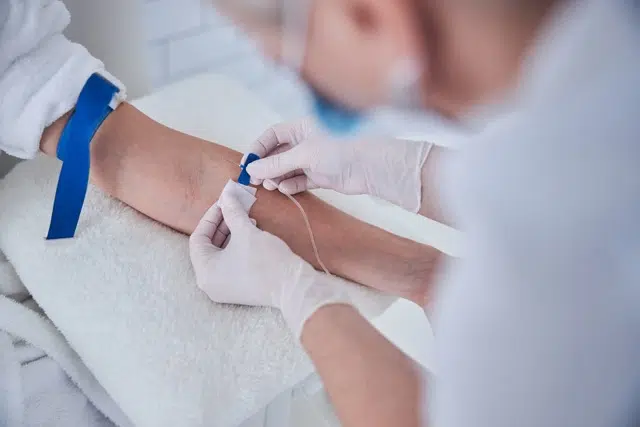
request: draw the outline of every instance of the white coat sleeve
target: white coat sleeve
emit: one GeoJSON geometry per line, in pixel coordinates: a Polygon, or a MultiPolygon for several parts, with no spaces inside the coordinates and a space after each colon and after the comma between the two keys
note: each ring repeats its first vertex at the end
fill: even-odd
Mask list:
{"type": "Polygon", "coordinates": [[[621,67],[612,67],[616,75],[601,85],[592,82],[593,94],[571,97],[560,110],[550,108],[535,119],[528,119],[498,137],[477,141],[451,168],[451,204],[459,207],[467,245],[462,261],[453,261],[434,317],[437,342],[437,369],[427,413],[436,427],[638,426],[640,412],[640,182],[637,108],[639,92],[637,67],[621,77],[621,67]],[[621,90],[612,90],[610,81],[619,82],[621,90]]]}
{"type": "Polygon", "coordinates": [[[85,48],[68,40],[62,33],[70,21],[69,13],[60,0],[1,0],[0,5],[0,150],[21,158],[31,158],[38,152],[40,139],[44,129],[73,108],[88,77],[95,72],[99,72],[121,88],[120,99],[124,97],[124,86],[105,71],[102,63],[91,55],[85,48]]]}

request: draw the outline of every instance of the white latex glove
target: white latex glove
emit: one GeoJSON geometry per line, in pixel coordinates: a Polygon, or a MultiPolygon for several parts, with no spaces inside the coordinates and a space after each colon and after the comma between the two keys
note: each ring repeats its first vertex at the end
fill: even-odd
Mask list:
{"type": "Polygon", "coordinates": [[[256,306],[267,306],[280,309],[286,322],[296,337],[300,337],[304,323],[317,309],[325,305],[336,303],[349,304],[349,299],[339,287],[336,279],[323,273],[318,272],[301,258],[293,253],[285,243],[275,236],[258,229],[235,195],[223,193],[220,200],[207,211],[190,238],[190,254],[196,277],[197,284],[214,302],[256,306]]]}
{"type": "Polygon", "coordinates": [[[419,212],[422,196],[422,168],[432,147],[431,143],[392,139],[342,140],[333,139],[317,130],[309,118],[292,124],[287,123],[279,124],[269,129],[250,147],[249,151],[258,155],[261,159],[250,164],[247,169],[254,185],[262,184],[268,190],[278,189],[284,193],[293,194],[310,189],[320,188],[331,189],[344,194],[367,194],[381,198],[412,212],[419,212]]]}

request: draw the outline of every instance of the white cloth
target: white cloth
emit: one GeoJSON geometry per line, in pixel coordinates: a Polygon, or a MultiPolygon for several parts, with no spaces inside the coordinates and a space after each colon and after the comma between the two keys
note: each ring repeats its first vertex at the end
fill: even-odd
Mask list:
{"type": "Polygon", "coordinates": [[[530,57],[517,97],[520,109],[514,117],[464,147],[458,156],[445,166],[444,176],[447,205],[466,235],[462,260],[451,262],[435,315],[437,346],[437,375],[427,396],[435,397],[428,409],[432,425],[443,427],[632,426],[640,404],[640,11],[637,2],[617,0],[571,1],[566,10],[558,10],[530,57]]]}
{"type": "MultiPolygon", "coordinates": [[[[189,259],[188,238],[152,221],[90,186],[75,239],[59,241],[44,241],[51,210],[51,203],[60,166],[57,160],[43,156],[17,166],[0,183],[0,222],[11,226],[0,228],[0,246],[31,293],[113,399],[135,426],[233,426],[246,419],[272,401],[278,394],[295,386],[313,371],[304,353],[275,310],[214,304],[197,287],[189,259]]],[[[389,304],[391,299],[350,284],[352,301],[365,313],[377,314],[389,304]]],[[[229,286],[233,286],[233,277],[229,277],[229,286]]]]}
{"type": "Polygon", "coordinates": [[[125,98],[124,86],[106,71],[102,63],[91,55],[85,48],[66,39],[62,33],[70,19],[69,14],[62,2],[58,0],[3,0],[0,4],[0,150],[21,158],[32,158],[38,151],[42,132],[47,126],[72,109],[87,78],[95,72],[99,72],[121,88],[120,99],[125,98]]]}
{"type": "MultiPolygon", "coordinates": [[[[72,109],[85,82],[92,73],[99,72],[120,87],[119,101],[125,98],[124,86],[107,72],[101,62],[91,56],[82,46],[72,43],[63,36],[62,32],[69,22],[69,13],[60,0],[2,0],[0,4],[0,150],[21,158],[32,158],[38,151],[42,132],[47,126],[72,109]]],[[[17,380],[11,388],[0,394],[0,408],[7,408],[8,413],[0,410],[0,424],[65,426],[70,425],[106,425],[107,421],[92,405],[67,375],[74,376],[73,372],[65,372],[54,358],[47,357],[42,350],[23,340],[23,336],[2,332],[3,327],[13,333],[19,320],[15,318],[8,319],[8,310],[0,313],[0,333],[3,343],[0,347],[0,368],[7,377],[17,380]]],[[[57,342],[51,349],[57,354],[73,354],[61,335],[28,306],[20,305],[17,301],[28,300],[28,293],[9,264],[0,253],[0,303],[18,312],[25,319],[31,319],[30,330],[38,339],[57,342]]],[[[76,355],[72,364],[63,363],[66,369],[75,364],[87,379],[91,376],[76,355]]],[[[97,399],[111,400],[102,390],[97,399]]]]}
{"type": "Polygon", "coordinates": [[[29,294],[11,265],[0,251],[0,425],[28,427],[46,425],[50,427],[76,425],[103,427],[113,424],[94,407],[93,401],[115,419],[126,420],[103,389],[96,384],[91,375],[75,353],[70,349],[65,339],[49,322],[29,294]],[[82,390],[89,392],[91,400],[87,398],[82,390]],[[81,382],[81,389],[75,384],[81,382]]]}
{"type": "Polygon", "coordinates": [[[23,285],[13,267],[2,253],[0,251],[0,295],[19,301],[26,299],[29,295],[28,291],[23,285]]]}
{"type": "Polygon", "coordinates": [[[82,393],[56,361],[49,357],[41,350],[19,338],[14,337],[0,330],[0,368],[3,372],[0,376],[0,411],[0,420],[4,425],[20,427],[61,426],[75,425],[80,426],[113,427],[113,423],[96,409],[86,396],[82,393]],[[6,402],[6,407],[1,405],[6,402]]]}
{"type": "Polygon", "coordinates": [[[45,420],[49,426],[83,425],[90,426],[107,426],[110,422],[100,413],[107,414],[116,425],[123,427],[131,425],[127,418],[114,403],[53,324],[42,315],[33,300],[21,304],[0,294],[0,370],[2,374],[0,378],[0,425],[19,426],[41,426],[45,420]],[[82,421],[79,425],[76,421],[82,421]]]}

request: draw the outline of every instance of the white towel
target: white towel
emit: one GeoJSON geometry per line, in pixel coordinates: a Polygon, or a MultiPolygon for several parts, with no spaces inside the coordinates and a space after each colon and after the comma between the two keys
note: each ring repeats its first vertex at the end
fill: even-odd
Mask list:
{"type": "Polygon", "coordinates": [[[22,300],[28,296],[28,292],[20,280],[12,265],[9,262],[0,250],[0,294],[19,301],[22,300]]]}
{"type": "Polygon", "coordinates": [[[0,426],[40,426],[45,424],[50,426],[86,425],[106,427],[115,425],[94,408],[99,407],[109,417],[120,422],[120,427],[126,426],[129,422],[105,391],[95,380],[76,354],[69,347],[65,339],[42,314],[41,310],[32,299],[10,263],[0,251],[0,426]],[[42,345],[45,351],[35,345],[42,345]]]}
{"type": "MultiPolygon", "coordinates": [[[[106,390],[136,426],[227,426],[236,425],[270,402],[276,395],[300,382],[311,372],[311,365],[275,310],[213,304],[195,285],[188,255],[188,238],[171,231],[90,187],[75,239],[49,242],[45,240],[59,166],[58,160],[40,157],[16,167],[0,184],[0,248],[5,254],[30,292],[106,390]]],[[[355,299],[378,308],[386,307],[389,299],[355,287],[355,299]]]]}
{"type": "MultiPolygon", "coordinates": [[[[41,362],[57,365],[100,411],[121,427],[127,427],[131,424],[73,350],[68,345],[65,339],[50,321],[37,312],[7,297],[0,295],[0,368],[6,376],[0,382],[0,391],[4,401],[0,403],[0,422],[6,421],[11,425],[32,425],[32,421],[41,414],[49,413],[56,408],[67,412],[47,421],[52,425],[59,425],[58,421],[73,419],[89,409],[68,406],[58,399],[54,405],[51,399],[55,394],[66,390],[59,388],[45,393],[36,404],[23,401],[24,397],[36,398],[46,387],[46,381],[50,381],[51,387],[61,380],[56,378],[45,378],[42,374],[61,373],[55,366],[35,374],[42,377],[40,385],[33,381],[34,370],[22,370],[20,366],[21,361],[14,347],[16,336],[31,345],[30,351],[43,351],[49,356],[41,362]],[[46,405],[52,402],[53,408],[37,407],[46,405]]],[[[78,402],[78,397],[68,395],[66,403],[73,401],[78,402]]]]}

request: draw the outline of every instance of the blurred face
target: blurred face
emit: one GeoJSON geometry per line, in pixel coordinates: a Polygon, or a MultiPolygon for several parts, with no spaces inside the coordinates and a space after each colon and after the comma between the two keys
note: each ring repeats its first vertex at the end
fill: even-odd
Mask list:
{"type": "Polygon", "coordinates": [[[310,10],[306,53],[301,72],[306,81],[322,94],[348,107],[356,109],[365,109],[394,102],[395,87],[410,84],[412,80],[427,72],[427,59],[422,48],[418,23],[413,17],[415,12],[409,3],[413,0],[316,0],[310,10]]]}
{"type": "Polygon", "coordinates": [[[356,109],[364,109],[390,102],[393,96],[390,86],[396,75],[413,70],[415,76],[425,63],[414,9],[411,4],[412,0],[213,0],[214,6],[227,15],[261,44],[268,55],[296,69],[311,86],[324,96],[340,104],[356,109]]]}
{"type": "Polygon", "coordinates": [[[524,20],[515,22],[513,16],[490,10],[480,1],[476,7],[470,7],[474,2],[451,0],[213,0],[214,4],[260,42],[268,55],[296,69],[315,90],[338,104],[360,110],[396,103],[399,91],[416,99],[420,107],[433,110],[450,117],[457,117],[474,105],[498,96],[514,81],[525,48],[531,38],[534,27],[524,20]]]}

